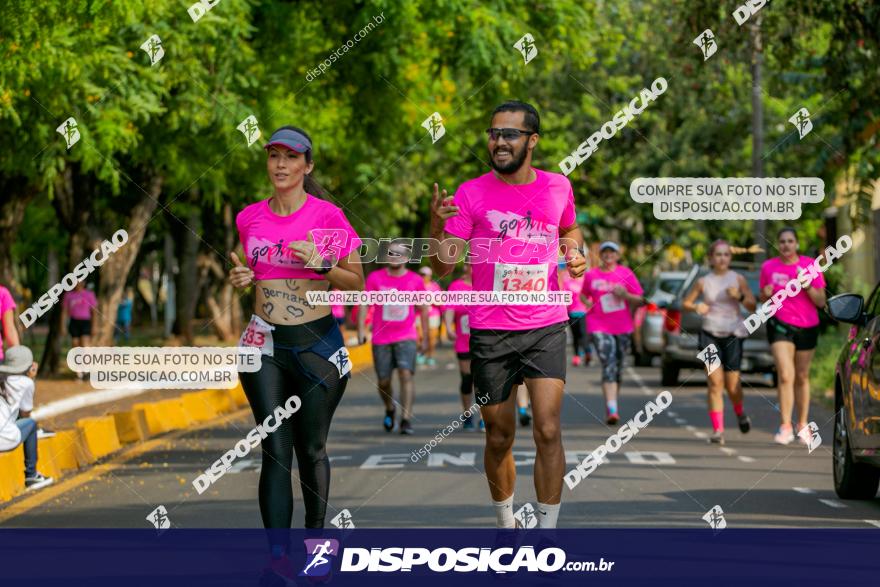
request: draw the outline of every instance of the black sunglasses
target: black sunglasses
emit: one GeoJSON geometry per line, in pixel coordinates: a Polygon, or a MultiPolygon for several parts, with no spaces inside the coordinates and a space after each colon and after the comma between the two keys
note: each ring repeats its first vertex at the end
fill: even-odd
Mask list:
{"type": "Polygon", "coordinates": [[[510,141],[510,142],[518,140],[523,135],[527,136],[533,134],[537,134],[536,132],[526,131],[513,128],[488,128],[486,131],[491,140],[498,140],[498,138],[502,138],[506,141],[510,141]]]}

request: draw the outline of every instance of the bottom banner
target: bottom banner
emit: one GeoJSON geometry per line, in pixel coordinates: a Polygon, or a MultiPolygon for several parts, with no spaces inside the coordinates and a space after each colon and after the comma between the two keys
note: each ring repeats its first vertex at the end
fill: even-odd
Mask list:
{"type": "Polygon", "coordinates": [[[178,586],[273,586],[323,583],[337,585],[405,585],[417,580],[419,585],[498,585],[499,579],[507,584],[590,585],[702,585],[710,584],[763,585],[791,584],[800,581],[814,585],[876,584],[880,575],[880,533],[876,530],[621,530],[465,530],[431,529],[383,530],[373,529],[289,531],[164,529],[142,530],[0,529],[0,585],[87,585],[91,587],[127,585],[178,586]]]}

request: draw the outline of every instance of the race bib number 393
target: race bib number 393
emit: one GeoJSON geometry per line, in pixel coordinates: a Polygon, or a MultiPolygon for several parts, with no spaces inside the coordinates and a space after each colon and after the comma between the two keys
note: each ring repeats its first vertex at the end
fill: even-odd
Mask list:
{"type": "Polygon", "coordinates": [[[500,263],[496,263],[494,271],[493,291],[548,291],[548,275],[549,269],[547,264],[531,265],[524,265],[500,263]]]}
{"type": "Polygon", "coordinates": [[[259,348],[264,355],[273,356],[274,350],[272,332],[275,327],[258,316],[252,315],[251,320],[241,337],[239,341],[239,346],[246,346],[259,348]]]}

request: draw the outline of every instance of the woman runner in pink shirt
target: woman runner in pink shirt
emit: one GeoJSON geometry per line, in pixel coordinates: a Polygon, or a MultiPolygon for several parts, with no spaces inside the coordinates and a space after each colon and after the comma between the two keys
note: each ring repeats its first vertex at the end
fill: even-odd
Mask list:
{"type": "MultiPolygon", "coordinates": [[[[786,446],[795,439],[795,434],[808,426],[810,392],[809,372],[811,361],[817,345],[819,318],[817,308],[825,307],[826,297],[824,289],[826,285],[823,275],[820,271],[815,278],[795,296],[784,300],[775,315],[769,319],[766,325],[768,339],[776,365],[778,380],[778,393],[781,423],[773,441],[786,446]],[[793,432],[791,419],[793,403],[797,414],[797,430],[793,432]]],[[[760,302],[766,301],[776,292],[785,288],[788,282],[797,278],[801,269],[813,264],[814,259],[798,254],[798,239],[794,228],[787,227],[780,230],[777,236],[778,257],[767,260],[762,265],[759,284],[761,289],[760,302]]],[[[803,437],[798,436],[801,442],[807,442],[803,437]]]]}
{"type": "Polygon", "coordinates": [[[255,306],[252,318],[238,344],[261,349],[260,371],[240,373],[240,379],[256,421],[266,426],[262,444],[262,466],[259,485],[259,502],[264,526],[270,530],[271,568],[277,574],[292,577],[293,569],[287,557],[293,508],[291,468],[295,452],[305,508],[305,528],[323,528],[329,492],[330,466],[325,446],[333,414],[343,395],[351,367],[342,337],[328,305],[311,304],[306,297],[309,291],[327,291],[332,287],[347,291],[363,289],[363,274],[357,250],[361,242],[339,207],[319,197],[321,190],[309,175],[314,167],[310,137],[301,129],[287,125],[274,132],[266,146],[268,175],[274,189],[271,197],[246,206],[235,219],[246,260],[244,265],[235,253],[231,253],[230,283],[239,288],[255,285],[255,306]],[[300,403],[293,415],[279,422],[275,412],[282,405],[290,412],[300,403]]]}

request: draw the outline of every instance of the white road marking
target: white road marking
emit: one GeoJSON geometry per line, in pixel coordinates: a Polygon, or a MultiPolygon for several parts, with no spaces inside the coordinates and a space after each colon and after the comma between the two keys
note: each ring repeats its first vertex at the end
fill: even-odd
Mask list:
{"type": "Polygon", "coordinates": [[[703,432],[697,431],[693,433],[697,438],[704,439],[708,438],[707,434],[706,434],[703,432]]]}
{"type": "Polygon", "coordinates": [[[675,418],[675,422],[680,425],[683,425],[687,423],[688,422],[684,419],[680,418],[675,418]]]}
{"type": "Polygon", "coordinates": [[[839,501],[831,499],[819,499],[818,501],[833,508],[847,508],[848,506],[839,501]]]}
{"type": "Polygon", "coordinates": [[[676,417],[678,416],[676,412],[672,411],[667,411],[666,414],[670,417],[676,417]]]}
{"type": "Polygon", "coordinates": [[[688,425],[684,427],[689,431],[694,432],[696,431],[696,428],[692,425],[688,425]]]}
{"type": "Polygon", "coordinates": [[[724,453],[729,456],[735,455],[737,451],[734,449],[726,447],[719,447],[720,450],[724,453]]]}
{"type": "Polygon", "coordinates": [[[675,464],[676,462],[674,458],[667,452],[649,451],[625,451],[625,455],[631,464],[649,464],[653,465],[658,464],[675,464]]]}
{"type": "Polygon", "coordinates": [[[880,528],[880,520],[871,520],[865,519],[864,521],[867,523],[877,527],[880,528]]]}
{"type": "Polygon", "coordinates": [[[793,487],[792,489],[797,492],[799,493],[806,494],[813,494],[816,492],[815,491],[809,488],[799,487],[793,487]]]}
{"type": "Polygon", "coordinates": [[[755,459],[751,457],[742,455],[740,455],[736,458],[741,461],[746,463],[750,463],[755,462],[755,459]]]}

